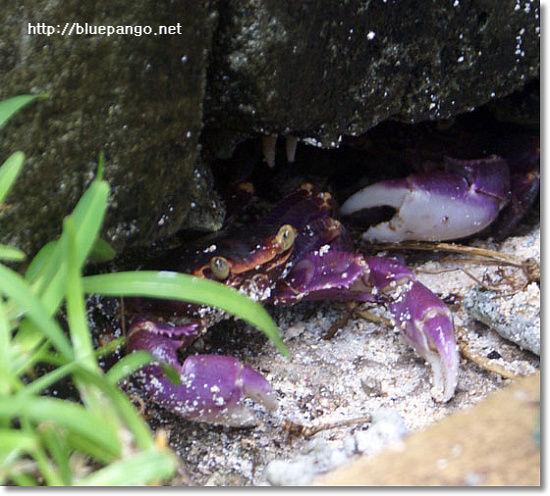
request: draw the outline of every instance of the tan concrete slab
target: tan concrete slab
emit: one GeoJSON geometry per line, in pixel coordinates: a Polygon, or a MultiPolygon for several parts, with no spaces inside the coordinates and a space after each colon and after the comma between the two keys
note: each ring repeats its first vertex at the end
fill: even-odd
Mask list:
{"type": "Polygon", "coordinates": [[[527,486],[540,485],[540,448],[535,439],[539,413],[540,385],[540,372],[491,395],[480,404],[445,419],[426,430],[410,436],[399,445],[389,448],[378,457],[361,459],[316,481],[318,485],[415,485],[477,485],[500,486],[523,485],[527,486]]]}

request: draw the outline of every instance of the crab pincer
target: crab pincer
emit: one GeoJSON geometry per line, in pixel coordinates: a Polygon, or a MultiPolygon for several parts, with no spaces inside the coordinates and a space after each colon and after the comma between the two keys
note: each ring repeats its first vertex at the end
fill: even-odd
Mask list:
{"type": "Polygon", "coordinates": [[[179,375],[179,384],[172,383],[158,362],[154,362],[144,367],[134,376],[148,395],[154,402],[178,415],[203,422],[243,427],[256,424],[255,416],[245,404],[245,399],[250,398],[272,410],[277,407],[275,393],[267,380],[259,373],[232,357],[213,355],[190,355],[180,364],[177,355],[177,351],[193,333],[196,337],[194,324],[170,329],[171,335],[166,335],[161,325],[144,319],[131,327],[129,340],[128,351],[141,350],[148,351],[160,361],[171,365],[179,375]],[[174,338],[180,333],[182,338],[174,338]]]}
{"type": "Polygon", "coordinates": [[[387,305],[395,325],[401,332],[407,342],[414,348],[416,352],[430,364],[432,371],[432,397],[438,401],[447,403],[454,394],[457,385],[459,360],[452,315],[448,307],[426,287],[417,281],[411,270],[393,259],[382,257],[365,257],[369,267],[369,282],[388,298],[387,305]]]}
{"type": "Polygon", "coordinates": [[[450,400],[454,394],[457,384],[459,360],[452,315],[447,306],[427,288],[417,280],[412,271],[395,260],[383,257],[366,257],[346,251],[332,250],[326,245],[327,249],[321,249],[306,256],[295,266],[289,275],[277,289],[274,304],[289,305],[302,300],[317,300],[322,299],[368,301],[385,304],[391,315],[393,322],[407,342],[423,358],[430,364],[432,371],[432,396],[436,401],[445,402],[450,400]]]}
{"type": "Polygon", "coordinates": [[[495,155],[486,158],[477,160],[462,160],[446,157],[445,162],[446,171],[411,175],[406,178],[383,181],[366,187],[353,195],[341,206],[342,215],[349,215],[365,209],[382,206],[390,206],[397,210],[393,218],[388,221],[371,227],[362,235],[366,241],[395,242],[410,240],[441,241],[466,237],[482,230],[493,222],[509,199],[510,182],[508,166],[505,160],[495,155]]]}

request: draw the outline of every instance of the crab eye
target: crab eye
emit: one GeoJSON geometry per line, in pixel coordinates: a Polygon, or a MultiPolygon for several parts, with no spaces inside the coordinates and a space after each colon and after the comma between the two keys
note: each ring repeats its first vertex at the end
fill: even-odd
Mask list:
{"type": "Polygon", "coordinates": [[[287,224],[281,227],[278,232],[275,239],[278,244],[281,248],[281,253],[287,250],[293,245],[295,238],[296,233],[294,228],[291,225],[287,224]]]}
{"type": "Polygon", "coordinates": [[[211,259],[210,264],[210,268],[212,272],[216,279],[221,280],[225,280],[229,276],[230,270],[229,262],[223,257],[216,256],[211,259]]]}

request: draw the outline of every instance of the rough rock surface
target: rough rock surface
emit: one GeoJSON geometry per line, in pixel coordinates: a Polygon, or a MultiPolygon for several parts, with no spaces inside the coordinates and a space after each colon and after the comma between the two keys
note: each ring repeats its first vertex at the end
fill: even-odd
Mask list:
{"type": "MultiPolygon", "coordinates": [[[[533,281],[525,285],[523,290],[512,294],[505,298],[500,297],[498,291],[490,290],[479,287],[473,288],[465,297],[463,303],[465,309],[475,318],[484,323],[503,337],[540,356],[540,290],[539,283],[533,281]]],[[[518,256],[525,259],[529,257],[524,254],[534,253],[539,257],[531,259],[540,267],[540,232],[536,232],[534,236],[530,235],[510,238],[502,245],[501,252],[510,255],[518,256]]]]}
{"type": "Polygon", "coordinates": [[[405,0],[296,2],[272,0],[232,0],[220,7],[220,26],[215,37],[214,62],[210,68],[207,118],[218,153],[227,156],[240,136],[254,131],[267,134],[282,133],[311,138],[324,146],[334,146],[342,135],[361,134],[379,122],[392,117],[411,122],[449,118],[511,92],[539,73],[539,2],[521,0],[427,1],[405,0]]]}
{"type": "Polygon", "coordinates": [[[5,0],[0,25],[0,95],[2,99],[22,93],[49,93],[51,98],[23,111],[1,134],[0,159],[17,148],[26,152],[28,159],[25,170],[0,217],[0,241],[32,253],[57,234],[63,216],[69,213],[95,172],[99,151],[105,151],[107,162],[105,174],[113,189],[104,236],[119,250],[127,244],[147,244],[182,227],[217,228],[223,213],[199,155],[199,142],[210,156],[228,156],[240,140],[256,133],[290,133],[330,147],[343,135],[360,133],[388,117],[411,121],[447,118],[516,90],[539,73],[539,2],[527,0],[459,0],[444,2],[391,1],[301,2],[266,0],[233,0],[208,4],[195,0],[166,3],[150,0],[125,6],[103,0],[92,3],[5,0]],[[180,25],[182,34],[167,36],[28,34],[28,24],[59,26],[74,22],[96,26],[180,25]]]}
{"type": "Polygon", "coordinates": [[[150,243],[153,239],[175,232],[183,223],[198,224],[190,216],[193,201],[203,204],[200,223],[207,229],[218,228],[223,215],[212,191],[212,186],[198,160],[207,55],[210,45],[213,22],[203,2],[191,0],[168,5],[150,0],[129,5],[103,0],[85,3],[76,0],[23,2],[8,0],[2,3],[0,29],[0,99],[26,93],[49,93],[49,98],[22,111],[5,129],[0,139],[0,163],[12,151],[22,149],[28,157],[24,170],[8,200],[12,208],[1,212],[0,229],[2,242],[32,253],[59,233],[62,218],[70,212],[95,174],[99,152],[104,151],[106,159],[105,176],[112,188],[105,236],[119,250],[128,242],[150,243]],[[95,26],[143,26],[174,25],[182,17],[187,21],[180,36],[152,36],[67,34],[72,25],[61,35],[66,23],[95,26]],[[35,27],[41,23],[60,29],[56,34],[29,34],[28,23],[35,27]]]}

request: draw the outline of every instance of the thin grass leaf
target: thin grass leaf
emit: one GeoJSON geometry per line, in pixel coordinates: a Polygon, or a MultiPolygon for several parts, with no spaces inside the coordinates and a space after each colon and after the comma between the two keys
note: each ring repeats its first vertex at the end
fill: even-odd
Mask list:
{"type": "MultiPolygon", "coordinates": [[[[136,445],[142,449],[148,449],[154,444],[149,429],[126,395],[121,392],[116,385],[104,375],[100,375],[85,368],[76,362],[71,362],[56,369],[31,383],[18,393],[18,396],[23,397],[39,394],[45,388],[56,382],[70,373],[78,380],[92,385],[102,391],[106,397],[112,402],[112,407],[117,410],[110,413],[110,419],[118,412],[129,430],[134,434],[136,445]]],[[[52,361],[44,360],[48,363],[55,363],[55,360],[52,361]]]]}
{"type": "Polygon", "coordinates": [[[106,379],[108,380],[110,384],[115,385],[142,367],[153,361],[157,360],[152,354],[143,350],[139,350],[129,354],[123,357],[114,364],[105,374],[106,379]]]}
{"type": "Polygon", "coordinates": [[[76,245],[76,232],[72,217],[67,217],[64,221],[64,233],[68,239],[68,272],[65,296],[67,313],[67,317],[71,338],[75,352],[75,359],[85,366],[93,370],[99,371],[98,365],[95,359],[90,331],[88,327],[86,310],[82,288],[81,275],[81,267],[78,262],[78,257],[76,245]]]}
{"type": "Polygon", "coordinates": [[[26,255],[23,251],[13,247],[5,245],[0,245],[0,260],[11,262],[20,262],[25,260],[26,255]]]}
{"type": "MultiPolygon", "coordinates": [[[[20,485],[38,485],[38,484],[31,474],[36,472],[36,465],[24,452],[17,449],[14,449],[3,458],[0,464],[0,485],[7,485],[6,482],[13,483],[20,485]]],[[[29,452],[34,451],[31,448],[29,452]]],[[[36,438],[33,433],[32,437],[36,438]]],[[[22,431],[14,431],[18,433],[22,431]]]]}
{"type": "Polygon", "coordinates": [[[40,485],[38,481],[31,474],[23,473],[15,473],[12,471],[9,476],[17,486],[25,487],[38,486],[40,485]]]}
{"type": "Polygon", "coordinates": [[[103,151],[102,150],[99,154],[98,161],[98,165],[96,173],[96,177],[95,180],[99,182],[103,181],[103,177],[105,161],[105,156],[103,151]]]}
{"type": "Polygon", "coordinates": [[[11,385],[2,379],[8,375],[10,371],[10,353],[11,331],[4,310],[4,303],[0,297],[0,395],[4,395],[8,393],[11,385]]]}
{"type": "Polygon", "coordinates": [[[70,451],[63,434],[53,423],[44,423],[39,425],[37,430],[41,438],[42,443],[51,457],[55,468],[56,478],[58,473],[57,482],[63,485],[70,485],[72,481],[72,473],[69,462],[70,451]]]}
{"type": "Polygon", "coordinates": [[[45,271],[47,267],[53,265],[50,260],[54,251],[57,241],[50,241],[42,247],[39,251],[34,257],[28,266],[25,272],[25,279],[31,281],[36,279],[45,271]]]}
{"type": "Polygon", "coordinates": [[[93,441],[74,432],[74,431],[67,432],[67,443],[71,448],[73,450],[83,454],[97,462],[104,464],[109,464],[114,462],[119,457],[115,457],[110,453],[106,452],[102,447],[93,441]]]}
{"type": "MultiPolygon", "coordinates": [[[[41,442],[29,455],[36,461],[38,469],[45,482],[46,485],[51,486],[59,486],[63,485],[63,480],[60,476],[53,462],[47,454],[41,442]]],[[[28,431],[34,432],[34,429],[30,424],[24,428],[28,431]]]]}
{"type": "Polygon", "coordinates": [[[25,161],[25,154],[19,151],[14,153],[4,162],[0,168],[0,203],[4,201],[5,198],[19,174],[25,161]]]}
{"type": "MultiPolygon", "coordinates": [[[[67,265],[67,276],[65,297],[67,317],[71,339],[75,353],[75,360],[84,367],[95,373],[101,373],[94,354],[91,335],[87,321],[87,316],[81,280],[81,267],[78,263],[78,255],[76,249],[76,232],[72,217],[67,217],[64,221],[63,233],[67,238],[68,242],[67,265]]],[[[88,409],[98,412],[102,410],[109,410],[110,406],[101,401],[97,389],[88,382],[75,378],[75,383],[80,393],[81,399],[88,409]]],[[[113,421],[119,420],[113,417],[113,421]]]]}
{"type": "Polygon", "coordinates": [[[54,345],[67,359],[72,359],[73,355],[73,351],[69,342],[62,330],[55,320],[51,319],[49,315],[42,304],[30,289],[26,281],[18,274],[4,266],[0,265],[0,293],[4,295],[18,305],[28,316],[28,317],[54,345]]]}
{"type": "MultiPolygon", "coordinates": [[[[41,330],[29,319],[24,319],[20,324],[17,333],[12,341],[12,347],[13,353],[11,366],[14,372],[17,376],[24,374],[38,363],[44,360],[44,355],[52,348],[50,341],[48,341],[41,330]]],[[[61,364],[67,363],[67,359],[62,357],[62,355],[56,355],[61,364]]]]}
{"type": "MultiPolygon", "coordinates": [[[[77,362],[71,362],[64,365],[59,365],[59,360],[53,360],[57,367],[51,371],[39,377],[25,386],[19,393],[29,395],[38,395],[67,376],[75,372],[79,365],[77,362]]],[[[42,356],[40,361],[44,363],[52,363],[44,356],[42,356]]]]}
{"type": "MultiPolygon", "coordinates": [[[[77,255],[77,265],[82,266],[87,258],[96,240],[104,218],[109,192],[109,187],[105,181],[94,181],[81,198],[71,215],[76,229],[75,240],[77,255]]],[[[63,298],[67,269],[66,262],[61,255],[64,249],[62,245],[67,236],[63,233],[52,253],[51,257],[56,263],[54,275],[50,278],[41,277],[37,280],[33,280],[33,289],[39,293],[44,304],[51,315],[56,312],[63,298]]]]}
{"type": "Polygon", "coordinates": [[[127,396],[120,391],[116,386],[112,384],[102,375],[95,374],[84,368],[79,366],[75,368],[74,374],[79,380],[83,380],[88,382],[101,390],[112,403],[112,405],[118,413],[128,429],[132,432],[135,437],[135,442],[139,449],[150,449],[154,444],[150,430],[127,396]]]}
{"type": "Polygon", "coordinates": [[[95,243],[93,247],[91,252],[90,257],[97,262],[104,262],[112,260],[116,256],[116,252],[104,239],[98,238],[95,243]]]}
{"type": "Polygon", "coordinates": [[[19,394],[8,402],[0,402],[0,418],[16,419],[23,415],[25,418],[34,423],[46,422],[53,422],[72,433],[85,439],[103,453],[104,457],[112,460],[119,457],[121,453],[121,445],[116,431],[106,419],[89,412],[82,405],[54,398],[37,397],[19,394]]]}
{"type": "Polygon", "coordinates": [[[3,460],[10,457],[13,463],[12,451],[16,451],[20,454],[30,452],[36,448],[38,441],[35,435],[19,430],[3,428],[0,431],[0,456],[2,459],[2,463],[0,463],[0,467],[3,466],[3,460]]]}
{"type": "MultiPolygon", "coordinates": [[[[154,361],[158,362],[160,361],[150,353],[143,350],[139,350],[125,356],[119,360],[112,366],[106,374],[107,379],[111,384],[116,385],[116,384],[144,366],[154,361]]],[[[181,381],[179,373],[173,366],[165,362],[160,362],[160,366],[168,379],[176,386],[180,385],[181,381]]]]}
{"type": "Polygon", "coordinates": [[[16,96],[6,100],[0,101],[0,130],[4,127],[7,122],[11,117],[25,106],[38,99],[43,99],[49,96],[46,94],[41,94],[37,95],[22,95],[16,96]]]}
{"type": "Polygon", "coordinates": [[[233,289],[211,280],[197,278],[189,275],[170,272],[139,271],[141,272],[124,272],[84,277],[83,286],[86,293],[102,294],[108,296],[136,296],[185,301],[219,308],[246,321],[264,332],[274,343],[284,356],[289,357],[289,352],[282,340],[277,327],[265,309],[259,304],[233,289]]]}
{"type": "Polygon", "coordinates": [[[75,485],[82,486],[90,486],[141,485],[162,480],[172,476],[176,468],[176,461],[174,455],[167,450],[160,451],[157,450],[140,453],[130,458],[118,461],[98,471],[79,482],[75,485]]]}
{"type": "Polygon", "coordinates": [[[125,335],[115,339],[109,342],[96,350],[95,353],[97,358],[100,358],[115,352],[116,350],[125,346],[126,340],[125,335]]]}

